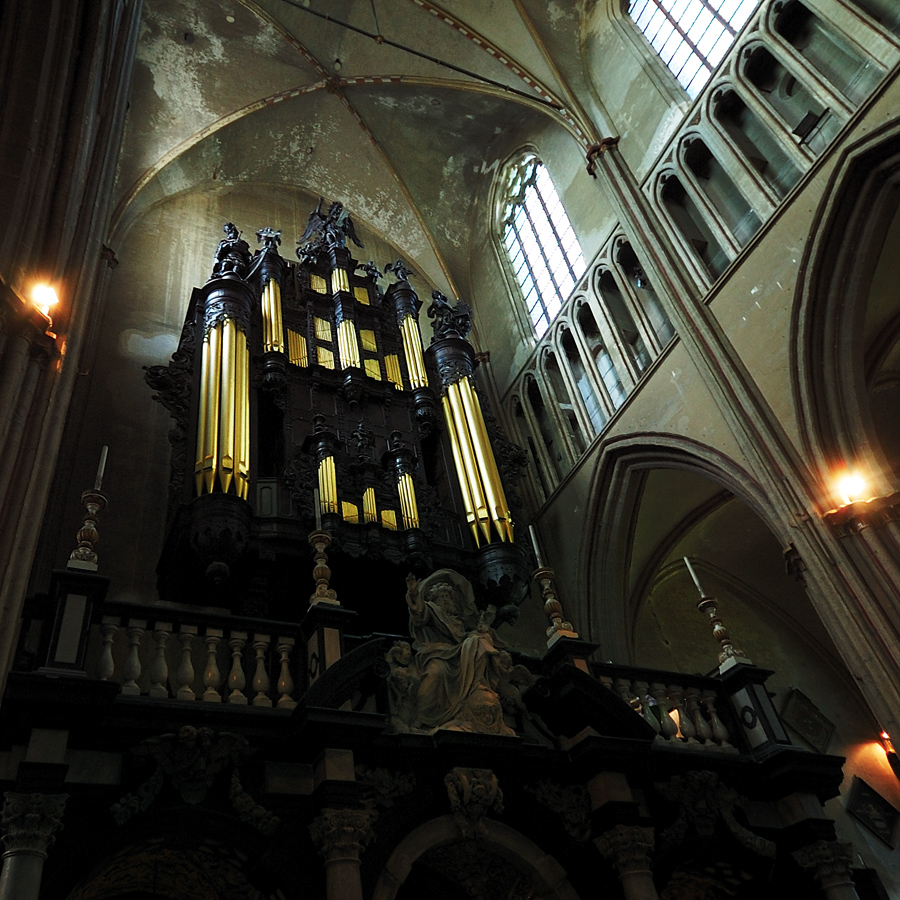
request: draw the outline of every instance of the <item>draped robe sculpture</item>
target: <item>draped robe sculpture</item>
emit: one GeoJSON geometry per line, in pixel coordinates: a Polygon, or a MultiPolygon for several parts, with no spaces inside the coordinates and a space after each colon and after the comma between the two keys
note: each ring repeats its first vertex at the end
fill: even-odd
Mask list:
{"type": "Polygon", "coordinates": [[[390,668],[389,680],[394,728],[401,731],[431,732],[440,729],[511,735],[516,733],[504,720],[505,706],[513,713],[517,709],[518,689],[510,677],[514,668],[510,656],[492,626],[496,616],[496,608],[492,606],[481,612],[476,609],[472,588],[467,579],[450,569],[442,569],[420,582],[412,575],[408,576],[406,598],[410,616],[410,633],[413,639],[412,649],[406,642],[397,642],[385,656],[390,668]]]}

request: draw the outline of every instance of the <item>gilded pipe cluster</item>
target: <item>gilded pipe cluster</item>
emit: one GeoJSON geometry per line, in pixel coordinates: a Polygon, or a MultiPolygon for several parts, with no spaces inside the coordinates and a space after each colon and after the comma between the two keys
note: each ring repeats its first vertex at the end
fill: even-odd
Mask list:
{"type": "Polygon", "coordinates": [[[201,387],[195,475],[197,495],[214,492],[216,485],[225,493],[232,491],[245,500],[248,496],[250,443],[249,410],[249,352],[245,335],[233,318],[224,317],[209,328],[203,342],[201,357],[201,387]]]}
{"type": "Polygon", "coordinates": [[[318,468],[318,481],[321,513],[338,513],[338,502],[335,461],[333,456],[327,456],[320,461],[318,468]]]}
{"type": "Polygon", "coordinates": [[[344,318],[337,327],[338,339],[338,346],[341,368],[361,367],[359,347],[356,328],[353,320],[344,318]]]}
{"type": "Polygon", "coordinates": [[[419,528],[419,516],[413,479],[411,474],[404,473],[399,476],[398,483],[398,487],[404,529],[419,528]]]}
{"type": "Polygon", "coordinates": [[[513,542],[513,527],[509,508],[489,439],[480,404],[468,377],[464,377],[446,386],[442,404],[468,522],[477,546],[499,539],[502,542],[513,542]]]}
{"type": "Polygon", "coordinates": [[[408,315],[401,321],[401,331],[403,346],[410,378],[411,386],[414,389],[428,386],[428,379],[425,367],[421,337],[416,319],[413,315],[408,315]]]}
{"type": "Polygon", "coordinates": [[[263,343],[265,352],[275,351],[285,353],[285,346],[283,331],[281,295],[280,285],[276,279],[270,278],[263,287],[262,303],[263,343]]]}

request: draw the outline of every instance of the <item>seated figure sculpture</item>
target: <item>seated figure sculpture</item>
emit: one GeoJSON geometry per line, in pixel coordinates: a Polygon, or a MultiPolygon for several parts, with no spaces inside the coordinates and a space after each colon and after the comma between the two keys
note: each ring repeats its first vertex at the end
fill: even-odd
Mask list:
{"type": "Polygon", "coordinates": [[[401,681],[408,696],[410,682],[415,684],[414,710],[405,705],[401,716],[395,710],[394,723],[402,729],[429,733],[441,729],[511,735],[516,732],[504,722],[504,706],[500,694],[514,688],[510,682],[510,658],[492,626],[497,610],[492,605],[482,612],[476,609],[471,584],[454,570],[442,569],[420,582],[412,574],[407,579],[407,602],[410,614],[410,630],[416,655],[413,660],[393,647],[388,660],[391,665],[392,696],[398,695],[401,681]]]}

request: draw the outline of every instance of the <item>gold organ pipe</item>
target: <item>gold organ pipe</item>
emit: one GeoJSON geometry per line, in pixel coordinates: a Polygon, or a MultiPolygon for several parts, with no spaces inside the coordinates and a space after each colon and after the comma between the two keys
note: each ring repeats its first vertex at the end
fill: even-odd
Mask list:
{"type": "Polygon", "coordinates": [[[453,415],[448,398],[445,394],[442,398],[442,406],[446,423],[459,484],[465,506],[467,520],[472,531],[476,546],[480,546],[480,538],[474,501],[470,490],[461,448],[457,436],[454,424],[453,415]]]}
{"type": "Polygon", "coordinates": [[[272,277],[264,287],[262,308],[264,329],[264,348],[267,352],[272,351],[285,352],[285,346],[283,334],[283,329],[280,286],[277,280],[272,277]]]}
{"type": "Polygon", "coordinates": [[[363,504],[364,518],[366,523],[378,521],[378,514],[374,488],[368,487],[363,495],[363,504]]]}
{"type": "Polygon", "coordinates": [[[207,437],[206,432],[209,400],[208,393],[210,358],[209,335],[206,335],[202,343],[201,354],[200,390],[198,418],[198,431],[196,445],[195,476],[196,492],[198,496],[202,494],[204,479],[203,471],[207,437]]]}
{"type": "Polygon", "coordinates": [[[477,396],[473,392],[470,380],[465,377],[454,385],[458,388],[468,424],[474,450],[491,517],[502,541],[512,540],[512,536],[508,528],[509,511],[506,507],[505,497],[493,453],[491,449],[477,396]]]}
{"type": "Polygon", "coordinates": [[[323,512],[338,512],[335,465],[333,456],[327,456],[320,462],[318,471],[319,481],[320,499],[323,512]]]}
{"type": "Polygon", "coordinates": [[[244,499],[248,499],[249,487],[250,438],[249,415],[249,352],[246,336],[243,332],[238,331],[238,375],[237,382],[238,416],[239,429],[236,444],[238,454],[236,476],[238,480],[238,495],[244,499]]]}
{"type": "Polygon", "coordinates": [[[414,315],[408,315],[403,320],[401,327],[402,338],[410,376],[411,386],[415,388],[427,386],[428,382],[425,366],[420,333],[414,315]]]}
{"type": "Polygon", "coordinates": [[[448,386],[447,391],[459,442],[465,464],[465,470],[474,502],[479,525],[486,541],[490,542],[490,516],[483,486],[479,477],[479,469],[472,443],[470,431],[467,426],[465,411],[462,402],[459,381],[448,386]]]}
{"type": "Polygon", "coordinates": [[[227,317],[223,322],[222,345],[222,360],[220,382],[219,440],[220,480],[222,490],[227,493],[230,487],[234,472],[235,440],[235,381],[237,372],[236,357],[235,322],[227,317]]]}
{"type": "Polygon", "coordinates": [[[211,328],[208,336],[209,354],[209,364],[207,369],[206,398],[206,418],[204,429],[203,470],[206,492],[212,493],[214,487],[218,466],[220,378],[222,357],[222,322],[211,328]]]}
{"type": "Polygon", "coordinates": [[[401,503],[401,510],[405,529],[419,527],[419,519],[414,484],[412,476],[408,473],[404,473],[400,477],[398,484],[401,503]]]}
{"type": "Polygon", "coordinates": [[[339,351],[342,368],[354,367],[361,368],[357,334],[354,322],[345,318],[338,327],[338,333],[339,351]]]}

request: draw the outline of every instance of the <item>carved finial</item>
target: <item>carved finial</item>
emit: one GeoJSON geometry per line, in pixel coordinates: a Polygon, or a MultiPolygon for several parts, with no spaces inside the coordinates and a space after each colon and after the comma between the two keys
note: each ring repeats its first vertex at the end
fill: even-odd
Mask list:
{"type": "Polygon", "coordinates": [[[335,590],[329,587],[331,571],[327,563],[327,555],[326,550],[331,544],[331,536],[327,531],[317,530],[310,534],[308,539],[310,544],[315,549],[315,564],[313,572],[313,577],[316,583],[316,587],[310,598],[310,602],[313,606],[321,604],[339,605],[335,590]]]}
{"type": "Polygon", "coordinates": [[[78,546],[71,552],[66,568],[94,571],[98,570],[98,557],[94,548],[99,541],[99,533],[97,529],[99,512],[107,506],[107,498],[100,492],[99,487],[103,472],[99,472],[95,488],[83,492],[80,498],[86,509],[83,522],[76,535],[78,546]]]}
{"type": "Polygon", "coordinates": [[[579,637],[572,623],[565,620],[562,606],[554,591],[552,584],[555,572],[547,566],[542,566],[534,572],[532,577],[540,586],[546,612],[551,624],[547,631],[547,643],[549,648],[561,637],[575,638],[579,637]]]}
{"type": "Polygon", "coordinates": [[[697,605],[699,611],[708,615],[713,632],[713,636],[720,645],[719,663],[723,664],[730,659],[735,659],[750,664],[750,660],[746,658],[743,651],[734,647],[729,633],[718,614],[718,600],[714,597],[706,595],[702,585],[688,557],[683,557],[687,569],[702,598],[697,605]]]}

